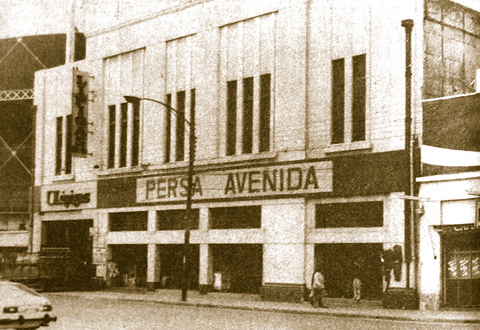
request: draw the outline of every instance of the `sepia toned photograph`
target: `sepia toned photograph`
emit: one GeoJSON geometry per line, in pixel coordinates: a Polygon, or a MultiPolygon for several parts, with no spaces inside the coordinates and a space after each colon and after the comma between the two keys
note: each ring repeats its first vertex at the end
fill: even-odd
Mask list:
{"type": "Polygon", "coordinates": [[[314,330],[374,329],[463,330],[480,329],[480,0],[0,0],[0,329],[57,330],[180,330],[314,330]]]}

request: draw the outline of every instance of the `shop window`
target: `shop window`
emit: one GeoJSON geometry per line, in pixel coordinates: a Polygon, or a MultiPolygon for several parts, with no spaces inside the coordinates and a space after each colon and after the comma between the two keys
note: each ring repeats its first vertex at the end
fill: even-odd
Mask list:
{"type": "Polygon", "coordinates": [[[213,229],[231,229],[254,228],[261,228],[261,206],[249,206],[245,207],[237,207],[215,208],[210,208],[210,227],[213,229]]]}
{"type": "Polygon", "coordinates": [[[109,225],[110,231],[147,231],[148,216],[148,212],[123,212],[121,213],[113,213],[109,214],[109,225]]]}
{"type": "MultiPolygon", "coordinates": [[[[161,231],[164,230],[185,230],[185,220],[186,210],[168,210],[166,211],[157,211],[157,230],[161,231]]],[[[192,209],[193,216],[193,220],[190,225],[190,229],[198,229],[199,219],[199,209],[192,209]]]]}
{"type": "Polygon", "coordinates": [[[383,202],[367,202],[345,203],[317,204],[316,207],[316,228],[329,228],[352,227],[379,227],[383,226],[383,202]]]}

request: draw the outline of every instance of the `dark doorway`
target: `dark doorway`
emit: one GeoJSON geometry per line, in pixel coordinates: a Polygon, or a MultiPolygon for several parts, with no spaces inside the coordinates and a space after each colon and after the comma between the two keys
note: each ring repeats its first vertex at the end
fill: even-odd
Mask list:
{"type": "Polygon", "coordinates": [[[129,245],[110,245],[112,256],[112,261],[115,263],[119,273],[118,280],[114,283],[111,284],[114,286],[121,286],[133,289],[139,287],[141,288],[146,287],[147,265],[147,245],[127,244],[129,245]]]}
{"type": "Polygon", "coordinates": [[[91,279],[95,276],[94,271],[94,267],[92,264],[92,241],[89,230],[93,224],[93,220],[67,220],[65,221],[43,221],[43,227],[42,248],[65,248],[69,251],[67,261],[64,263],[65,271],[64,285],[66,289],[75,290],[89,289],[91,279]]]}
{"type": "Polygon", "coordinates": [[[253,293],[257,294],[262,284],[263,264],[263,246],[259,244],[219,244],[217,245],[211,245],[211,250],[213,257],[213,263],[214,273],[218,272],[222,273],[222,281],[229,281],[225,291],[240,293],[253,293]]]}
{"type": "Polygon", "coordinates": [[[362,298],[367,299],[381,299],[382,293],[382,273],[381,260],[382,244],[319,244],[315,246],[315,267],[320,266],[322,269],[325,277],[326,287],[329,297],[334,297],[353,298],[353,284],[354,262],[357,261],[361,264],[362,288],[362,298]]]}
{"type": "MultiPolygon", "coordinates": [[[[168,245],[161,245],[160,248],[161,259],[160,263],[161,275],[160,277],[161,281],[161,286],[164,288],[173,288],[178,289],[182,288],[183,278],[183,260],[184,244],[170,244],[168,245]]],[[[199,273],[199,245],[189,245],[189,249],[187,262],[189,277],[189,289],[198,289],[199,273]]]]}

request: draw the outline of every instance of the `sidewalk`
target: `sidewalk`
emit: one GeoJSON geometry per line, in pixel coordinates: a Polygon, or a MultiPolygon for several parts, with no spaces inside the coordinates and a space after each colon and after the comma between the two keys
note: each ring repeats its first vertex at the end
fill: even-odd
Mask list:
{"type": "Polygon", "coordinates": [[[152,302],[166,304],[224,308],[291,313],[304,314],[314,314],[332,316],[353,317],[396,320],[435,322],[464,323],[480,323],[480,310],[445,310],[435,311],[403,310],[383,309],[379,301],[363,301],[357,302],[346,299],[326,298],[325,303],[329,308],[314,308],[307,302],[295,303],[262,301],[259,295],[210,292],[204,296],[193,290],[188,291],[187,302],[181,302],[181,290],[158,290],[154,292],[138,291],[122,291],[104,290],[106,291],[82,292],[57,292],[47,293],[51,296],[70,296],[81,297],[85,299],[98,300],[107,299],[111,300],[152,302]]]}

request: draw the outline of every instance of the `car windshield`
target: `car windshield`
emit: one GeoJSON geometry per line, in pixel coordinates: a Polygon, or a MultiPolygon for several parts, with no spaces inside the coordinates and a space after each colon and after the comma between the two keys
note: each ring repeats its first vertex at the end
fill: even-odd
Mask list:
{"type": "Polygon", "coordinates": [[[17,283],[0,283],[0,297],[1,297],[24,296],[28,294],[38,296],[40,296],[37,292],[21,284],[17,283]]]}

